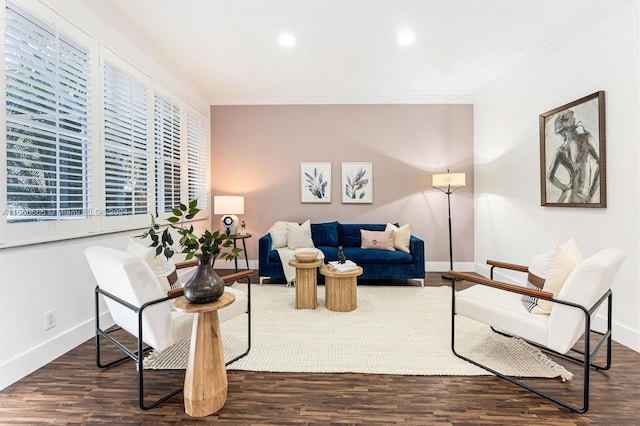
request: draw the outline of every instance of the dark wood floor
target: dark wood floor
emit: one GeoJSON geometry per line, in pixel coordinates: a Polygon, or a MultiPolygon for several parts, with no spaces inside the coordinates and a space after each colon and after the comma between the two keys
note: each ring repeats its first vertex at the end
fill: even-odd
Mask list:
{"type": "MultiPolygon", "coordinates": [[[[198,423],[202,422],[248,424],[387,424],[394,423],[417,424],[463,424],[610,425],[640,425],[640,354],[614,343],[612,370],[605,372],[592,372],[591,377],[592,392],[589,412],[583,415],[575,414],[492,376],[452,377],[345,374],[272,373],[228,371],[228,400],[220,412],[203,419],[190,418],[185,413],[181,394],[152,410],[142,412],[137,405],[137,377],[134,363],[128,362],[103,371],[95,367],[93,340],[89,340],[46,366],[0,392],[0,424],[141,424],[198,423]]],[[[148,390],[153,393],[181,386],[184,376],[183,371],[161,371],[149,375],[148,390]]],[[[558,387],[558,379],[529,379],[530,383],[553,389],[558,387]]],[[[449,285],[437,274],[427,274],[427,285],[449,285]]]]}

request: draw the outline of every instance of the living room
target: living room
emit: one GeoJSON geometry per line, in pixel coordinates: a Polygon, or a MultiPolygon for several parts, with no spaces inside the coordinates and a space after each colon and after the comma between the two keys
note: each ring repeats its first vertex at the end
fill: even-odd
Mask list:
{"type": "MultiPolygon", "coordinates": [[[[636,1],[591,2],[576,18],[567,15],[565,29],[529,51],[481,87],[465,94],[376,94],[367,98],[360,91],[322,99],[307,94],[283,93],[279,99],[240,96],[233,102],[223,90],[218,99],[210,99],[158,46],[113,15],[98,15],[105,7],[93,2],[16,1],[45,21],[79,28],[183,99],[210,120],[210,204],[215,195],[244,195],[246,228],[254,236],[246,241],[250,265],[257,269],[257,240],[277,220],[412,223],[412,232],[424,240],[427,272],[448,270],[447,197],[431,187],[431,175],[448,170],[467,173],[467,184],[451,197],[455,269],[487,275],[486,258],[526,264],[532,256],[572,237],[585,255],[610,246],[624,251],[627,257],[614,283],[613,337],[616,342],[640,353],[639,272],[636,262],[639,256],[640,218],[638,160],[640,97],[640,37],[638,33],[640,11],[636,1]],[[538,120],[539,114],[601,90],[606,93],[606,157],[607,207],[600,209],[544,207],[540,205],[540,150],[538,120]],[[375,190],[373,204],[342,204],[338,190],[341,162],[364,161],[373,163],[375,190]],[[300,203],[300,162],[331,162],[335,196],[329,205],[300,203]]],[[[98,244],[122,249],[136,228],[102,234],[91,228],[84,237],[45,242],[49,230],[45,228],[37,240],[17,242],[8,238],[11,226],[3,218],[0,245],[1,285],[5,302],[0,314],[3,345],[0,361],[0,388],[6,387],[89,339],[93,334],[93,290],[95,282],[81,252],[87,247],[98,244]],[[54,309],[57,315],[55,328],[43,330],[44,314],[54,309]]],[[[217,226],[220,216],[212,213],[199,226],[217,226]]],[[[499,25],[500,10],[495,10],[496,20],[492,25],[499,25]]],[[[415,78],[413,73],[396,78],[415,78]]]]}

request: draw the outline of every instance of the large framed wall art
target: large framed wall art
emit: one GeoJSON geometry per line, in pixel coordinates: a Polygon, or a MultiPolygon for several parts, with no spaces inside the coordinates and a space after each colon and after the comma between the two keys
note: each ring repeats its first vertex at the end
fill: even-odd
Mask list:
{"type": "Polygon", "coordinates": [[[301,203],[331,203],[331,162],[301,162],[301,203]]]}
{"type": "Polygon", "coordinates": [[[585,207],[602,208],[606,207],[605,116],[605,98],[604,91],[600,91],[539,115],[541,205],[553,207],[585,207]]]}
{"type": "Polygon", "coordinates": [[[342,203],[373,203],[373,167],[371,162],[342,162],[342,182],[341,187],[342,199],[342,203]]]}

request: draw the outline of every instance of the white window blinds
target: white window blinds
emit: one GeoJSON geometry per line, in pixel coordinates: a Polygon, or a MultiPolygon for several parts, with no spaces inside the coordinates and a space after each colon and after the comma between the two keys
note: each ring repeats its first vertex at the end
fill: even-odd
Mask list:
{"type": "Polygon", "coordinates": [[[148,159],[149,150],[148,146],[149,130],[147,125],[148,117],[147,105],[148,89],[144,84],[116,66],[105,61],[104,68],[104,145],[105,212],[107,216],[115,216],[145,214],[149,212],[149,199],[147,184],[149,170],[148,159]]]}
{"type": "Polygon", "coordinates": [[[207,181],[207,166],[208,162],[206,118],[190,110],[187,114],[187,152],[188,156],[187,160],[188,170],[188,196],[189,200],[198,199],[198,207],[205,210],[208,206],[207,181]]]}
{"type": "Polygon", "coordinates": [[[156,204],[158,213],[167,212],[181,203],[181,161],[180,157],[181,143],[180,108],[167,98],[156,94],[154,105],[154,116],[156,183],[156,204]]]}
{"type": "Polygon", "coordinates": [[[88,149],[89,94],[88,85],[89,60],[87,51],[51,26],[8,3],[6,10],[5,35],[6,110],[7,222],[84,218],[88,213],[89,180],[88,149]]]}

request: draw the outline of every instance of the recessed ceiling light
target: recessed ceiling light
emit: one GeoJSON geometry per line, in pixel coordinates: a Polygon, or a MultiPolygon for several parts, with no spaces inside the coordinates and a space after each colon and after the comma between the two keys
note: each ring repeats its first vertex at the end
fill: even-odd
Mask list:
{"type": "Polygon", "coordinates": [[[281,46],[286,47],[290,47],[294,45],[295,45],[296,41],[295,37],[290,33],[284,32],[279,35],[278,41],[281,46]]]}
{"type": "Polygon", "coordinates": [[[408,46],[414,44],[416,40],[416,34],[409,30],[402,30],[398,35],[398,36],[397,40],[400,45],[404,46],[408,46]]]}

